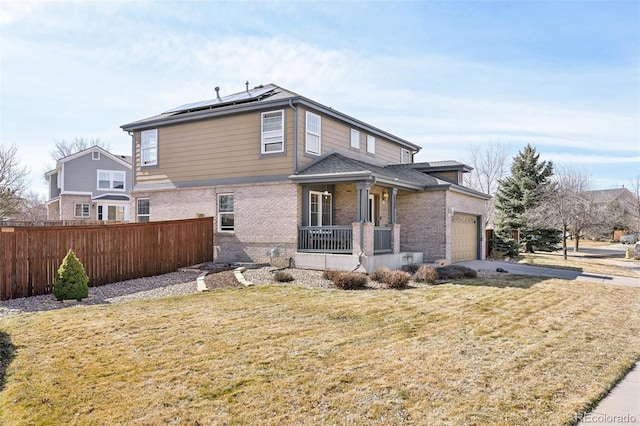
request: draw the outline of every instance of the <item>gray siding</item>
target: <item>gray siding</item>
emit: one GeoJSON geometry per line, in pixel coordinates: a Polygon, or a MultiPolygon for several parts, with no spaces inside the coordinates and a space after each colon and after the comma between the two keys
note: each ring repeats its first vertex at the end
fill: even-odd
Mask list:
{"type": "Polygon", "coordinates": [[[119,193],[118,191],[108,190],[98,190],[97,170],[123,171],[126,175],[125,184],[125,190],[122,194],[128,194],[132,187],[132,175],[131,170],[111,159],[101,153],[99,160],[93,160],[91,152],[85,155],[69,161],[64,164],[64,188],[65,192],[91,192],[94,197],[110,193],[119,193]]]}
{"type": "Polygon", "coordinates": [[[59,197],[60,193],[60,189],[57,182],[58,178],[58,173],[54,173],[50,176],[49,185],[49,199],[51,199],[59,197]]]}

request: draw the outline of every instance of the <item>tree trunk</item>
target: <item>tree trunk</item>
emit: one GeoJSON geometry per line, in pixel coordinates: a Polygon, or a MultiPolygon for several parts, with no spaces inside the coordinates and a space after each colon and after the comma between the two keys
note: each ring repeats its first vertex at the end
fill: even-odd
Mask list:
{"type": "Polygon", "coordinates": [[[563,225],[563,235],[562,242],[563,256],[566,261],[567,259],[567,226],[565,225],[563,225]]]}
{"type": "Polygon", "coordinates": [[[577,233],[574,237],[574,252],[579,252],[579,242],[580,238],[578,234],[577,233]]]}

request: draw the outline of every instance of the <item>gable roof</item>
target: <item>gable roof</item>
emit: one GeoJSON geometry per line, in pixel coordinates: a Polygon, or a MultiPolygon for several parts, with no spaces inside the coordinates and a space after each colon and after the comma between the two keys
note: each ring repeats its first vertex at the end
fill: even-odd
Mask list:
{"type": "Polygon", "coordinates": [[[45,176],[49,176],[57,171],[58,167],[62,164],[73,160],[89,154],[96,151],[101,153],[101,155],[104,155],[108,158],[130,169],[132,168],[132,160],[131,156],[119,155],[115,155],[104,149],[96,145],[73,154],[67,156],[57,160],[56,168],[45,173],[45,176]]]}
{"type": "Polygon", "coordinates": [[[390,140],[415,152],[419,151],[421,147],[406,140],[340,112],[274,84],[267,84],[258,86],[244,91],[213,99],[185,104],[157,115],[122,125],[121,128],[126,131],[138,131],[170,125],[214,118],[227,115],[279,107],[284,108],[301,105],[338,119],[351,125],[362,129],[370,133],[390,140]]]}
{"type": "Polygon", "coordinates": [[[486,199],[491,198],[486,195],[462,186],[454,184],[416,170],[412,168],[412,164],[395,164],[384,166],[379,166],[351,158],[338,153],[334,152],[312,163],[294,175],[288,177],[298,183],[316,183],[339,182],[362,180],[366,180],[404,189],[417,191],[434,190],[446,190],[450,189],[486,199]]]}
{"type": "Polygon", "coordinates": [[[630,201],[634,199],[634,195],[628,189],[624,188],[612,188],[614,189],[593,190],[589,191],[585,191],[585,195],[586,193],[594,203],[607,203],[611,202],[615,200],[623,200],[630,201]]]}

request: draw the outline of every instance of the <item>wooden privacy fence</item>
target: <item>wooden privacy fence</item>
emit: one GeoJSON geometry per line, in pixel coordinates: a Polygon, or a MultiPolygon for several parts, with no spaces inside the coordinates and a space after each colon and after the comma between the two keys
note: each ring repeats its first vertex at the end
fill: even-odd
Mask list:
{"type": "Polygon", "coordinates": [[[84,266],[91,286],[98,286],[130,279],[157,275],[174,271],[179,268],[209,261],[213,258],[214,222],[212,218],[130,224],[62,227],[28,227],[0,228],[0,300],[4,300],[52,293],[55,274],[68,250],[72,249],[84,266]]]}

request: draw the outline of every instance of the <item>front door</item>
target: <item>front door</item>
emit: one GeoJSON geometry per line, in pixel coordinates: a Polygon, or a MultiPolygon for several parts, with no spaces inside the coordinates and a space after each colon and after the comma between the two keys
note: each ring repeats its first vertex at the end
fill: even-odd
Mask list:
{"type": "Polygon", "coordinates": [[[367,221],[373,223],[375,226],[379,226],[379,220],[380,216],[379,207],[378,196],[374,194],[369,194],[368,208],[367,217],[367,221]]]}

